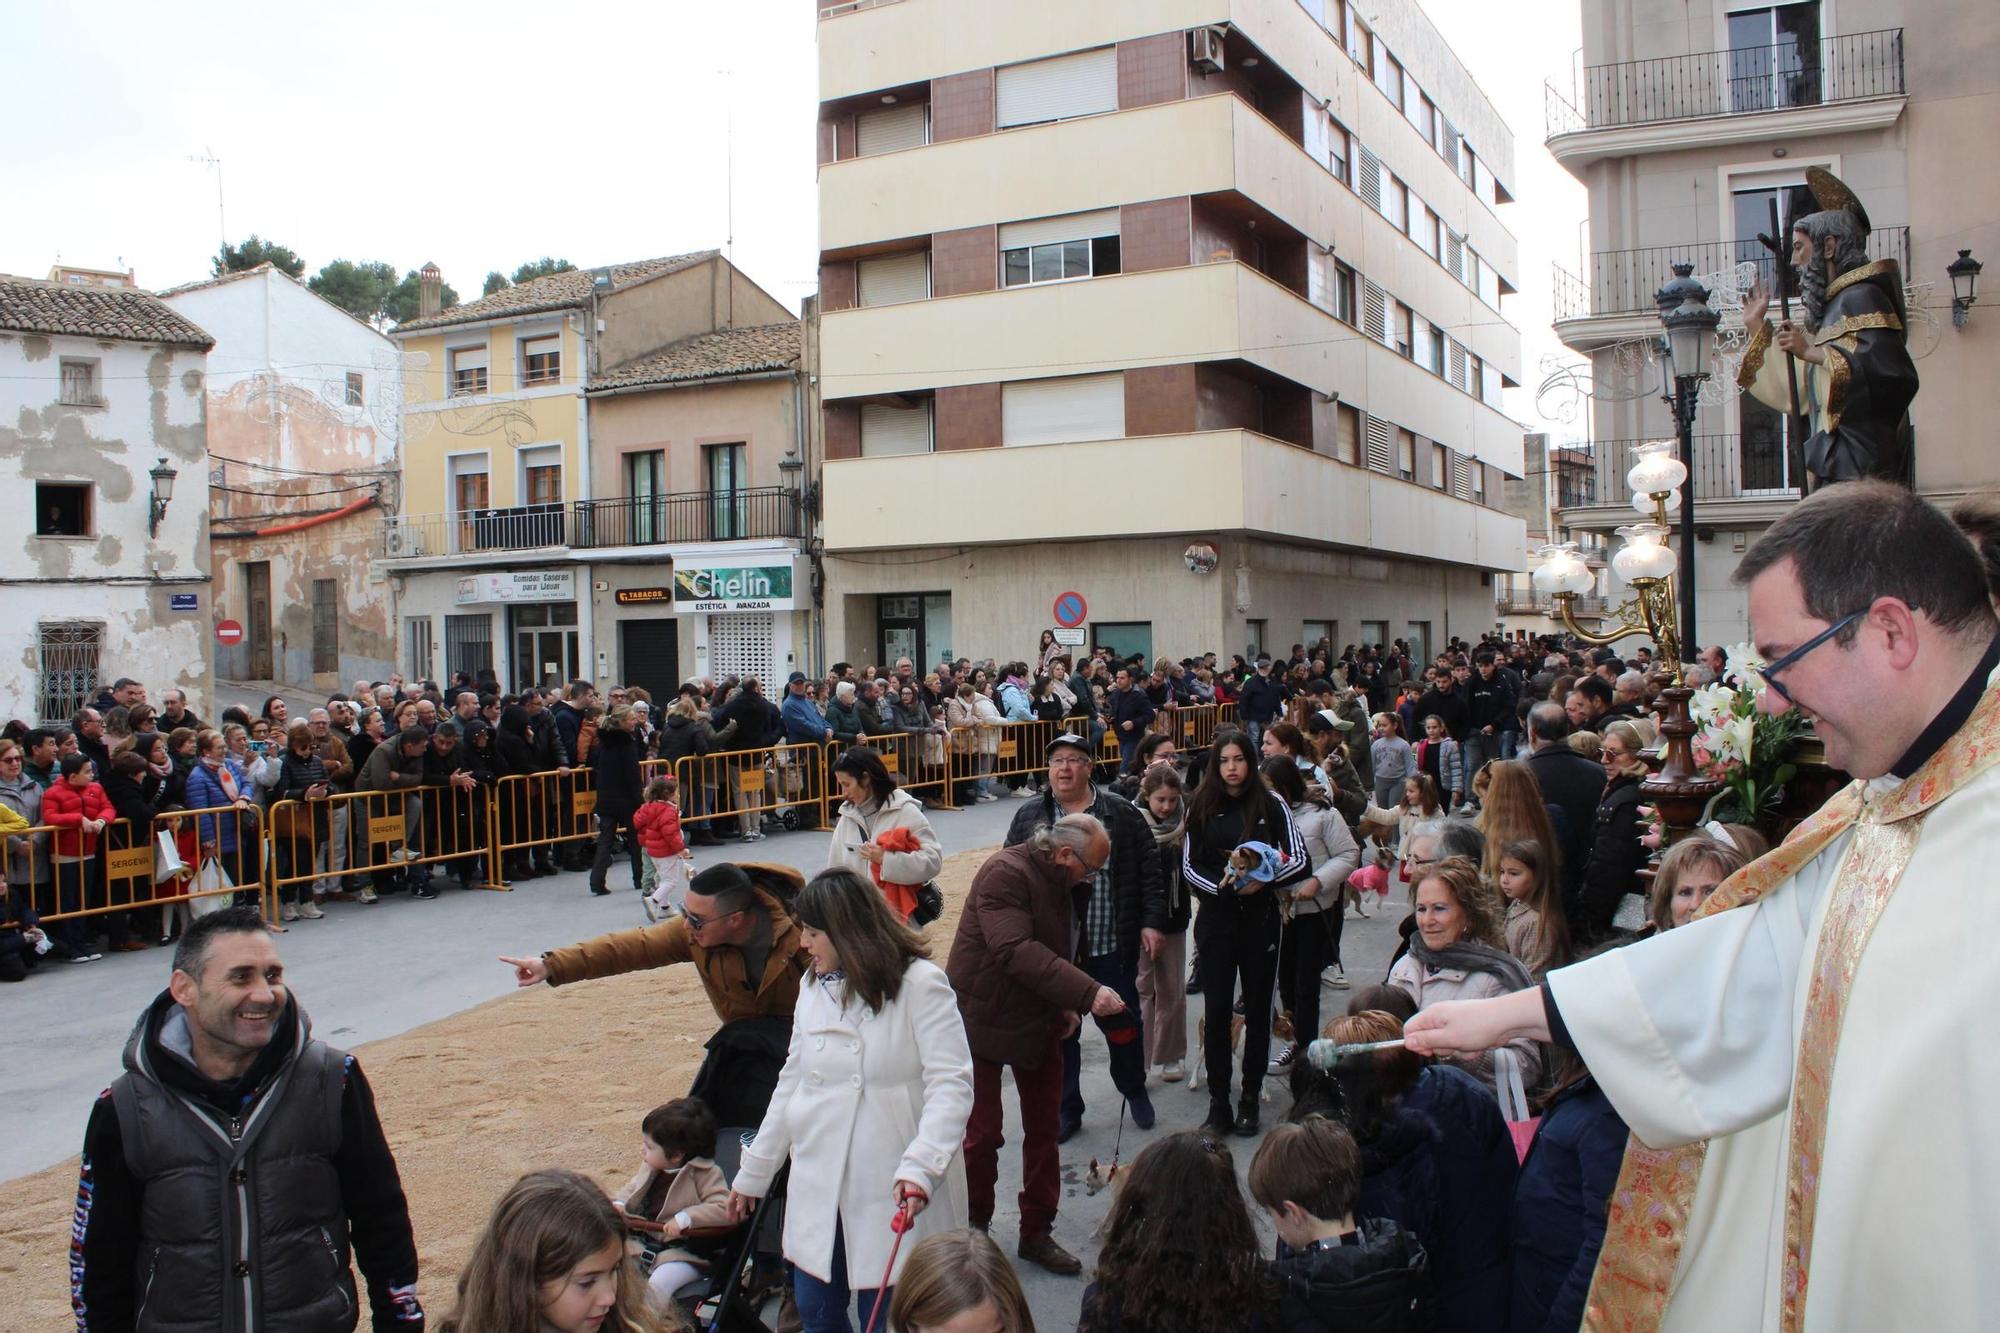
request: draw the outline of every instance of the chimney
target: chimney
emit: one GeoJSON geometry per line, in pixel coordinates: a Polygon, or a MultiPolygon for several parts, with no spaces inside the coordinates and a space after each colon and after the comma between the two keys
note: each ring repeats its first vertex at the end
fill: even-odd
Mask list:
{"type": "Polygon", "coordinates": [[[428,262],[420,269],[420,299],[419,318],[428,318],[441,313],[441,295],[442,283],[441,272],[434,262],[428,262]]]}

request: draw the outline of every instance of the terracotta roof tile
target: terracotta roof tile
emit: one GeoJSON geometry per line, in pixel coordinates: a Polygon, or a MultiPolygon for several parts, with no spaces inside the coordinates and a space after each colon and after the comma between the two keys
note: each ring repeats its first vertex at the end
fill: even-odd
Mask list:
{"type": "Polygon", "coordinates": [[[209,350],[215,341],[206,331],[148,292],[130,288],[84,287],[0,274],[0,330],[158,343],[209,350]]]}
{"type": "Polygon", "coordinates": [[[787,369],[798,362],[801,346],[800,323],[793,321],[719,331],[693,336],[600,372],[590,380],[586,391],[652,385],[665,386],[708,379],[787,369]]]}
{"type": "MultiPolygon", "coordinates": [[[[504,318],[587,305],[592,291],[594,269],[574,269],[510,286],[481,299],[461,304],[434,316],[406,321],[392,332],[403,334],[477,321],[504,318]]],[[[609,265],[614,290],[699,264],[720,254],[712,249],[680,255],[609,265]]]]}

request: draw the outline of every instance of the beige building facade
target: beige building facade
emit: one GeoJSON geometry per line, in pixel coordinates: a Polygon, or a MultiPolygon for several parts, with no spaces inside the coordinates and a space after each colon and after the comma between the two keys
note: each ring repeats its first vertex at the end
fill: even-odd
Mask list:
{"type": "Polygon", "coordinates": [[[1520,568],[1522,523],[1497,507],[1504,480],[1522,473],[1521,431],[1497,406],[1520,375],[1519,337],[1500,309],[1517,280],[1515,241],[1499,218],[1513,175],[1511,134],[1414,3],[1394,3],[1369,20],[1338,0],[1112,0],[1083,7],[1039,0],[999,8],[956,0],[820,7],[820,273],[814,420],[823,467],[824,630],[827,660],[1025,656],[1069,592],[1077,643],[1168,656],[1404,637],[1426,647],[1492,627],[1494,571],[1520,568]]]}
{"type": "Polygon", "coordinates": [[[1802,493],[1801,431],[1734,388],[1742,280],[1771,266],[1757,233],[1769,231],[1773,203],[1784,220],[1814,210],[1804,184],[1807,167],[1826,167],[1855,190],[1871,217],[1870,256],[1898,260],[1910,302],[1908,344],[1922,383],[1912,410],[1917,488],[1943,505],[1996,482],[1994,454],[1975,402],[2000,364],[2000,313],[1979,305],[1954,329],[1947,267],[1962,249],[1990,262],[2000,245],[2000,8],[1935,0],[1813,0],[1777,5],[1740,0],[1584,0],[1582,65],[1573,89],[1549,91],[1548,148],[1590,191],[1589,247],[1575,271],[1557,270],[1557,332],[1569,347],[1589,356],[1594,483],[1592,500],[1562,509],[1565,527],[1603,532],[1635,518],[1625,480],[1634,443],[1671,437],[1672,423],[1642,349],[1662,331],[1652,295],[1684,261],[1715,291],[1710,303],[1723,311],[1722,353],[1693,429],[1698,641],[1729,644],[1748,636],[1746,596],[1730,582],[1742,551],[1802,493]]]}

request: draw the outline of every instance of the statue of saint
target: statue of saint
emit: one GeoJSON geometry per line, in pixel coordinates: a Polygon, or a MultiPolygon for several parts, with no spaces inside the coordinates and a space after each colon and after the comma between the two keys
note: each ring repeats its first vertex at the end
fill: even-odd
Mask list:
{"type": "Polygon", "coordinates": [[[1765,315],[1771,295],[1761,283],[1747,295],[1744,312],[1749,338],[1738,373],[1738,386],[1779,413],[1808,415],[1813,431],[1804,444],[1805,465],[1817,485],[1874,476],[1908,485],[1913,481],[1906,413],[1919,384],[1906,344],[1904,299],[1899,265],[1895,259],[1870,260],[1865,249],[1870,226],[1865,210],[1849,189],[1829,172],[1817,167],[1807,170],[1807,184],[1821,210],[1792,222],[1791,259],[1797,278],[1802,321],[1782,320],[1775,329],[1765,315]],[[1787,356],[1769,355],[1773,344],[1787,356]]]}

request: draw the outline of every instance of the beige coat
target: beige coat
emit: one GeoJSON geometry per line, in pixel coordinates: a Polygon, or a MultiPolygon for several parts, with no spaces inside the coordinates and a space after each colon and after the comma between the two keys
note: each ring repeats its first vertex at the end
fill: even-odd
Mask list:
{"type": "Polygon", "coordinates": [[[880,869],[883,882],[918,886],[936,878],[942,868],[943,852],[919,802],[902,788],[892,790],[888,798],[865,812],[849,801],[842,804],[830,842],[827,868],[845,868],[870,881],[873,867],[859,850],[864,843],[875,840],[887,829],[901,827],[915,835],[921,849],[916,852],[890,852],[885,855],[880,869]]]}
{"type": "MultiPolygon", "coordinates": [[[[662,1204],[647,1220],[666,1223],[685,1211],[688,1230],[728,1225],[729,1186],[719,1167],[709,1158],[694,1157],[673,1173],[662,1204]]],[[[615,1197],[621,1206],[631,1213],[651,1187],[657,1174],[650,1168],[643,1167],[615,1197]]],[[[705,1265],[704,1259],[690,1251],[676,1248],[670,1240],[658,1257],[659,1261],[676,1260],[705,1265]]]]}
{"type": "MultiPolygon", "coordinates": [[[[1408,953],[1393,965],[1387,984],[1401,988],[1413,997],[1420,1011],[1445,1001],[1481,999],[1507,994],[1505,987],[1492,973],[1446,968],[1433,972],[1408,953]]],[[[1539,1044],[1524,1038],[1508,1043],[1520,1057],[1522,1081],[1531,1091],[1540,1080],[1543,1060],[1539,1044]]],[[[1451,1062],[1478,1078],[1490,1091],[1495,1088],[1493,1054],[1489,1051],[1470,1057],[1449,1057],[1451,1062]]]]}
{"type": "Polygon", "coordinates": [[[1507,951],[1521,961],[1538,983],[1547,971],[1548,958],[1538,945],[1539,913],[1524,902],[1509,901],[1503,928],[1507,951]]]}

